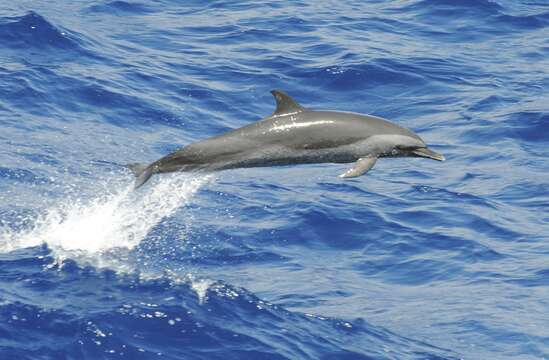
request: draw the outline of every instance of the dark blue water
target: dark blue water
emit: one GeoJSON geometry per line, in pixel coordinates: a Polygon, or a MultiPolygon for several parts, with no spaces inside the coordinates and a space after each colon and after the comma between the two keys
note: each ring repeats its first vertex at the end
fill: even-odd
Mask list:
{"type": "Polygon", "coordinates": [[[549,359],[549,3],[541,0],[427,0],[320,2],[282,1],[66,1],[4,1],[0,6],[0,359],[549,359]],[[274,102],[268,90],[282,88],[306,107],[360,112],[382,116],[410,128],[448,159],[442,163],[421,159],[382,159],[368,175],[344,182],[337,177],[350,166],[338,164],[233,170],[208,176],[178,175],[156,176],[141,191],[132,192],[133,177],[123,164],[153,160],[183,145],[250,123],[273,112],[274,102]]]}

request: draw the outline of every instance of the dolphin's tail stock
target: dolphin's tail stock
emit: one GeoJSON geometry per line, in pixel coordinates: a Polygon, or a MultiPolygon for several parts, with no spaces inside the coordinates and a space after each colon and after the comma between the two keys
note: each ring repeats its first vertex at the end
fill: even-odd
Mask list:
{"type": "Polygon", "coordinates": [[[136,189],[140,187],[146,182],[147,182],[152,175],[153,174],[152,167],[146,164],[136,163],[132,163],[127,165],[128,168],[133,172],[136,177],[134,189],[136,189]]]}

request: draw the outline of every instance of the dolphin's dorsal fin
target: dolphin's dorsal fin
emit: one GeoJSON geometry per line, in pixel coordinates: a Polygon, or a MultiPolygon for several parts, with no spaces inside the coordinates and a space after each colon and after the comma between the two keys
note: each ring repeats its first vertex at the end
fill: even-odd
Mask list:
{"type": "Polygon", "coordinates": [[[284,92],[279,90],[272,90],[271,93],[274,97],[276,101],[276,109],[272,116],[280,116],[284,115],[297,113],[305,111],[305,109],[288,95],[284,92]]]}

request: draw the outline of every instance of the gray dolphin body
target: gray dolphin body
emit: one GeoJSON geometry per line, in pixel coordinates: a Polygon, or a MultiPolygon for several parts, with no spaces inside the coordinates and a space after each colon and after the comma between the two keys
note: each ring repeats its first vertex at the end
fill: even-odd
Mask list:
{"type": "Polygon", "coordinates": [[[272,90],[277,103],[276,111],[271,115],[254,123],[184,147],[148,165],[136,164],[128,165],[136,176],[135,188],[141,187],[153,174],[181,171],[213,171],[225,169],[300,164],[323,163],[355,163],[353,167],[339,176],[346,178],[356,177],[362,175],[372,168],[379,157],[425,157],[440,161],[445,160],[443,156],[429,149],[422,139],[412,131],[378,117],[354,113],[330,111],[313,111],[305,109],[282,91],[272,90]]]}

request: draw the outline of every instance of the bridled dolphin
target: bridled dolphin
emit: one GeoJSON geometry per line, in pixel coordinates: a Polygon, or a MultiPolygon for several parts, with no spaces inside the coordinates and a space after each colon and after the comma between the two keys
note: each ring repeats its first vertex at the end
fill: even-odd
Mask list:
{"type": "Polygon", "coordinates": [[[140,164],[132,164],[128,165],[136,176],[135,188],[141,187],[153,174],[181,171],[212,171],[225,169],[296,164],[327,163],[354,163],[353,167],[339,176],[343,178],[350,178],[362,175],[372,168],[379,157],[422,157],[443,161],[444,156],[429,149],[422,139],[412,131],[379,117],[348,112],[324,111],[307,110],[282,91],[271,91],[276,100],[276,109],[273,114],[261,120],[243,127],[186,146],[148,165],[140,164]]]}

